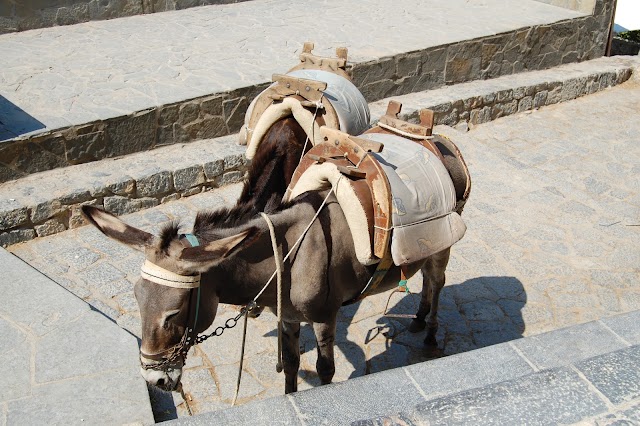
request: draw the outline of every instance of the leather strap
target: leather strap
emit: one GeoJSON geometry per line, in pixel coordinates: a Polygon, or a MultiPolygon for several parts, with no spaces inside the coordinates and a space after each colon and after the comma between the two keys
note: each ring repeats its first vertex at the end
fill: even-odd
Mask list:
{"type": "Polygon", "coordinates": [[[147,260],[146,259],[141,269],[141,277],[154,283],[175,288],[187,289],[196,288],[200,286],[201,275],[187,276],[178,274],[160,267],[147,260]]]}

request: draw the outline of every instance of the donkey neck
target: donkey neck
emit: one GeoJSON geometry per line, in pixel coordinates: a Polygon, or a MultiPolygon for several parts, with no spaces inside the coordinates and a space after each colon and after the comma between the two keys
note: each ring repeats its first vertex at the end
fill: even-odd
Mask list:
{"type": "MultiPolygon", "coordinates": [[[[259,237],[249,246],[223,260],[203,275],[204,282],[210,281],[215,284],[217,295],[221,303],[243,305],[251,301],[262,289],[267,283],[275,270],[275,260],[269,231],[265,219],[257,217],[242,226],[234,228],[233,232],[241,232],[251,227],[258,227],[261,232],[259,237]]],[[[288,229],[295,225],[296,215],[289,209],[270,216],[275,228],[276,238],[281,251],[288,250],[286,234],[288,229]]],[[[275,277],[260,300],[268,303],[275,298],[276,281],[275,277]]],[[[297,210],[294,205],[292,210],[297,210]]]]}

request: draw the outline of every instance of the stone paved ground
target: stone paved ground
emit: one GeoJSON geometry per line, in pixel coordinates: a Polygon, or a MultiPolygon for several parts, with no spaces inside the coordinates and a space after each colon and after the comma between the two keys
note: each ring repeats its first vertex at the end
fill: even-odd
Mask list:
{"type": "MultiPolygon", "coordinates": [[[[467,158],[474,182],[471,198],[464,214],[469,229],[464,239],[454,247],[448,274],[448,283],[442,293],[438,339],[442,355],[453,354],[623,312],[640,309],[640,150],[639,137],[640,83],[635,76],[632,81],[600,93],[528,113],[522,113],[480,125],[465,135],[444,127],[439,131],[452,134],[467,158]]],[[[88,302],[134,334],[140,335],[137,308],[131,289],[141,262],[141,255],[109,241],[88,226],[14,246],[10,250],[88,302]]],[[[421,344],[423,335],[414,336],[405,331],[406,320],[381,317],[386,294],[344,309],[338,326],[337,381],[428,359],[439,354],[424,354],[421,344]]],[[[239,352],[240,332],[235,329],[198,347],[190,358],[183,384],[193,412],[205,412],[228,406],[232,398],[239,352]]],[[[283,393],[283,378],[275,372],[275,318],[267,313],[250,323],[240,403],[283,393]]],[[[176,201],[124,217],[131,224],[156,231],[159,223],[180,218],[187,229],[196,209],[230,203],[239,191],[238,185],[176,201]]],[[[309,326],[303,327],[300,389],[316,386],[314,342],[309,326]]],[[[153,392],[157,421],[175,416],[174,401],[180,416],[186,412],[180,396],[153,392]]],[[[405,313],[412,300],[398,296],[392,300],[393,312],[405,313]]],[[[222,307],[216,324],[236,312],[230,307],[222,307]]],[[[414,278],[409,285],[415,292],[421,288],[414,278]]]]}
{"type": "MultiPolygon", "coordinates": [[[[580,13],[532,1],[520,1],[517,6],[509,5],[503,0],[486,0],[470,3],[466,0],[451,0],[447,2],[410,0],[401,7],[389,7],[386,1],[335,0],[305,4],[304,9],[292,6],[287,0],[264,0],[212,7],[205,7],[105,21],[100,21],[3,35],[0,44],[3,66],[0,75],[0,92],[7,100],[0,103],[0,113],[9,113],[7,101],[27,113],[22,131],[53,129],[111,118],[162,105],[269,82],[273,73],[288,69],[303,41],[316,41],[318,54],[333,55],[337,46],[349,45],[352,62],[363,62],[430,47],[498,34],[516,29],[579,17],[580,13]],[[349,23],[352,16],[358,16],[358,32],[349,23]],[[416,38],[414,28],[421,28],[423,35],[416,38]],[[313,25],[308,17],[313,17],[323,25],[313,25]],[[393,31],[380,31],[381,23],[393,31]]],[[[381,77],[373,72],[367,79],[367,83],[381,77]]]]}

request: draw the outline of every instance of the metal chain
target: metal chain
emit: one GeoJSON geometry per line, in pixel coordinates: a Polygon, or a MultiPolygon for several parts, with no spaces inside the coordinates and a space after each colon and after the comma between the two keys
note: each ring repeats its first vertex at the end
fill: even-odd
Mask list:
{"type": "Polygon", "coordinates": [[[233,328],[237,325],[239,319],[245,314],[254,310],[257,306],[256,301],[250,301],[247,305],[243,306],[238,314],[234,317],[227,319],[222,327],[220,326],[213,330],[213,332],[207,335],[200,335],[195,337],[195,341],[191,342],[190,334],[192,329],[188,328],[179,343],[172,347],[167,357],[158,363],[146,364],[141,361],[142,368],[146,370],[152,369],[157,370],[169,370],[176,361],[181,357],[186,360],[189,349],[194,346],[214,336],[221,336],[225,330],[233,328]]]}
{"type": "Polygon", "coordinates": [[[194,346],[206,340],[211,337],[215,336],[219,336],[223,334],[225,330],[233,328],[237,325],[238,321],[242,316],[251,311],[255,309],[257,305],[255,301],[252,301],[248,304],[241,308],[240,312],[234,317],[230,318],[226,320],[223,326],[220,326],[213,330],[214,331],[207,335],[200,335],[195,338],[194,346]]]}

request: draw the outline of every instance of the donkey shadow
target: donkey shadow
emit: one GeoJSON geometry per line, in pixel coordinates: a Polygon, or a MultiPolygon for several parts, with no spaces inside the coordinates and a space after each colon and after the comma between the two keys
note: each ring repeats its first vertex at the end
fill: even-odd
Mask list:
{"type": "MultiPolygon", "coordinates": [[[[470,279],[462,283],[445,286],[441,292],[438,314],[439,327],[437,335],[437,347],[426,347],[423,342],[427,332],[411,333],[407,329],[412,320],[405,315],[415,313],[420,295],[393,295],[386,315],[375,315],[352,324],[348,321],[338,321],[336,336],[336,376],[334,381],[338,381],[464,352],[521,338],[525,328],[522,311],[527,299],[524,287],[517,278],[504,276],[490,276],[470,279]],[[354,327],[359,329],[361,333],[354,333],[354,327]]],[[[315,340],[310,325],[303,325],[301,332],[301,352],[309,352],[309,357],[315,364],[315,340]]],[[[300,370],[302,380],[309,386],[318,386],[320,382],[313,368],[308,367],[300,370]]],[[[349,309],[350,314],[367,308],[366,300],[349,309]]]]}

